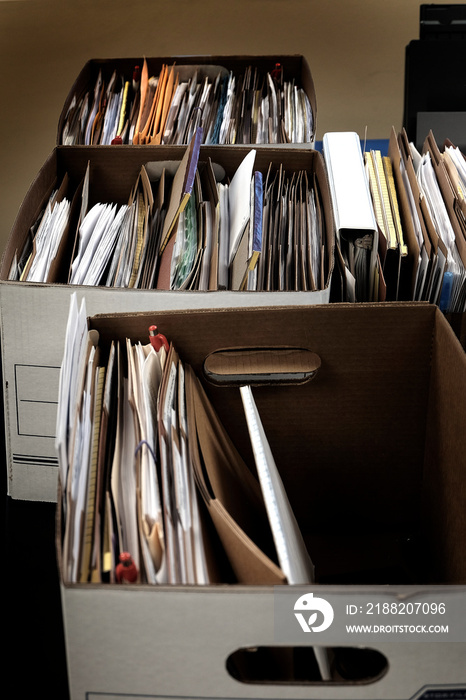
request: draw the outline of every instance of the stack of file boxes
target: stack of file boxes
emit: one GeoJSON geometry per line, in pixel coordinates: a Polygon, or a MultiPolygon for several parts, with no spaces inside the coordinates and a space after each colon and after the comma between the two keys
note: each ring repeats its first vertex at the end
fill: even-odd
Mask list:
{"type": "MultiPolygon", "coordinates": [[[[381,599],[396,605],[407,596],[416,602],[443,603],[452,610],[464,596],[464,517],[464,489],[459,488],[465,449],[463,397],[466,389],[466,362],[463,350],[439,310],[428,304],[329,305],[334,228],[330,194],[323,158],[307,144],[277,143],[257,146],[256,167],[265,173],[270,163],[289,171],[304,170],[318,181],[325,224],[325,278],[320,290],[304,292],[176,291],[71,286],[64,281],[43,284],[8,280],[13,261],[51,192],[66,174],[76,189],[90,162],[92,200],[124,202],[145,163],[182,160],[185,145],[57,145],[27,194],[14,225],[1,267],[2,351],[9,491],[12,498],[52,501],[57,500],[57,461],[54,444],[58,383],[71,292],[86,301],[90,327],[98,331],[104,348],[114,337],[144,340],[149,324],[159,323],[202,377],[202,361],[218,348],[285,346],[310,349],[321,357],[322,367],[314,381],[302,387],[261,388],[257,402],[295,515],[316,566],[316,584],[305,589],[330,600],[335,610],[354,604],[377,605],[381,599]]],[[[61,581],[71,699],[99,696],[278,698],[402,698],[418,696],[423,687],[460,683],[464,643],[374,642],[337,635],[322,642],[313,634],[291,644],[297,652],[318,643],[327,648],[332,662],[331,679],[322,683],[312,670],[290,675],[287,659],[289,647],[274,631],[275,589],[270,586],[221,585],[202,587],[96,584],[71,584],[61,581]],[[271,678],[271,667],[287,669],[271,678]],[[357,647],[364,647],[369,653],[359,658],[357,647]]],[[[225,65],[227,71],[255,64],[268,70],[287,65],[308,96],[316,122],[316,99],[309,69],[303,57],[177,57],[177,63],[225,65]]],[[[248,451],[236,389],[208,389],[239,451],[248,451]]],[[[202,146],[199,161],[211,159],[231,178],[254,144],[202,146]]],[[[109,80],[115,61],[92,61],[86,65],[69,94],[59,121],[58,140],[60,144],[73,96],[93,84],[100,68],[109,80]]],[[[61,549],[62,515],[58,507],[57,546],[61,572],[63,565],[61,549]]],[[[147,59],[154,71],[173,59],[147,59]]],[[[131,66],[136,62],[124,59],[120,65],[131,66]]]]}
{"type": "MultiPolygon", "coordinates": [[[[53,442],[55,425],[58,379],[70,293],[75,290],[86,298],[88,313],[179,308],[211,308],[239,306],[328,303],[330,294],[330,281],[333,264],[333,226],[327,179],[321,155],[308,144],[239,145],[200,146],[199,163],[210,159],[230,178],[253,146],[257,150],[255,163],[265,176],[270,163],[291,173],[300,169],[317,178],[322,198],[325,223],[325,280],[317,292],[197,292],[147,291],[123,288],[83,287],[66,284],[68,270],[63,267],[52,283],[8,281],[15,254],[20,254],[40,213],[52,191],[68,176],[71,195],[78,190],[90,163],[90,203],[107,202],[127,203],[142,166],[150,162],[180,162],[186,150],[186,145],[57,146],[38,174],[25,197],[10,235],[2,261],[0,276],[0,294],[2,310],[2,350],[5,391],[6,437],[10,495],[16,499],[56,501],[57,462],[53,442]],[[34,345],[28,342],[32,322],[34,326],[34,345]]],[[[147,59],[149,70],[157,75],[162,65],[222,65],[227,72],[244,73],[249,66],[255,66],[263,73],[266,68],[272,70],[279,64],[284,67],[286,76],[307,91],[316,124],[316,104],[314,87],[308,64],[302,56],[279,56],[270,57],[176,57],[147,59]]],[[[108,81],[115,69],[131,73],[137,59],[109,59],[101,61],[94,60],[86,64],[71,89],[60,118],[57,140],[60,144],[66,114],[75,95],[92,89],[100,70],[108,81]]]]}

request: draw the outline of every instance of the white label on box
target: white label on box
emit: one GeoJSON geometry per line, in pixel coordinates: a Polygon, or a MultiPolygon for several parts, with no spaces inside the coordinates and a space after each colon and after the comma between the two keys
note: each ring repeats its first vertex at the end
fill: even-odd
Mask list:
{"type": "Polygon", "coordinates": [[[55,438],[57,399],[60,367],[52,366],[15,364],[16,411],[17,417],[17,435],[55,438]]]}

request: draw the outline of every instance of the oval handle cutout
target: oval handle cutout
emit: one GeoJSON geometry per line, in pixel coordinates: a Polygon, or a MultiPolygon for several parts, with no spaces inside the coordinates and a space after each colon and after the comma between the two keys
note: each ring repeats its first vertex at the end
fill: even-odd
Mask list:
{"type": "Polygon", "coordinates": [[[388,669],[388,660],[381,652],[370,648],[350,647],[341,647],[327,648],[331,661],[332,681],[322,681],[312,646],[260,646],[238,649],[229,656],[226,663],[227,670],[231,676],[242,683],[259,684],[288,684],[292,685],[327,684],[335,683],[339,685],[372,683],[381,679],[388,669]]]}
{"type": "Polygon", "coordinates": [[[321,365],[320,357],[309,350],[300,348],[279,347],[275,348],[237,348],[218,350],[208,355],[204,362],[204,372],[207,379],[213,384],[223,386],[235,386],[248,385],[252,386],[274,384],[301,384],[311,380],[317,372],[321,365]]]}

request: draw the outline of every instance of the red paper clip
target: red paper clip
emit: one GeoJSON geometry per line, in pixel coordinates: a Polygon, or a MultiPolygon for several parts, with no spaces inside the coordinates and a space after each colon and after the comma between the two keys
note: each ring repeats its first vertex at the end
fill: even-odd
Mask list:
{"type": "Polygon", "coordinates": [[[139,90],[141,77],[141,70],[139,65],[135,65],[133,72],[132,81],[132,87],[134,92],[136,92],[139,90]]]}
{"type": "Polygon", "coordinates": [[[131,556],[128,552],[122,552],[119,557],[120,563],[116,567],[115,571],[116,579],[118,583],[125,583],[123,582],[134,583],[137,579],[138,575],[138,571],[136,566],[131,556]]]}
{"type": "Polygon", "coordinates": [[[149,327],[149,339],[155,351],[159,351],[163,345],[167,351],[169,351],[169,344],[166,337],[162,334],[157,332],[157,326],[153,325],[149,327]]]}
{"type": "Polygon", "coordinates": [[[278,81],[281,77],[281,64],[276,62],[275,67],[275,68],[271,70],[270,74],[273,79],[278,81]]]}

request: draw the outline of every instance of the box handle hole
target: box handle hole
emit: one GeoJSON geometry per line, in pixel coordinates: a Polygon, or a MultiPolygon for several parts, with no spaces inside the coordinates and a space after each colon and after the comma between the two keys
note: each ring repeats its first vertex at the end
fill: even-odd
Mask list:
{"type": "Polygon", "coordinates": [[[332,672],[332,680],[323,682],[321,678],[312,646],[289,647],[285,646],[259,646],[238,649],[229,656],[226,663],[227,672],[235,679],[243,683],[258,684],[292,684],[299,685],[333,683],[339,684],[370,683],[378,681],[388,671],[388,660],[381,652],[370,648],[350,647],[334,647],[328,649],[332,672]]]}
{"type": "Polygon", "coordinates": [[[217,350],[208,355],[204,362],[204,373],[207,379],[212,383],[219,386],[238,386],[246,384],[252,386],[272,384],[302,384],[313,379],[320,367],[321,361],[319,356],[307,349],[290,347],[276,347],[272,348],[236,348],[217,350]]]}

